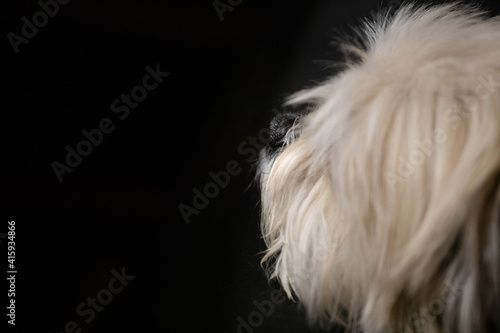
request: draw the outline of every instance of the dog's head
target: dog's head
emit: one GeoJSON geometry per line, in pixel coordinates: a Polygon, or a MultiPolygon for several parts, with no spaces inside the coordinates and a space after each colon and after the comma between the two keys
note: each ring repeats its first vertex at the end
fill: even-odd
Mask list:
{"type": "Polygon", "coordinates": [[[373,22],[366,23],[362,31],[365,37],[365,46],[342,46],[361,60],[347,65],[341,73],[318,86],[298,93],[290,99],[289,104],[308,105],[307,112],[284,113],[271,121],[271,142],[261,153],[259,178],[262,190],[262,232],[268,248],[263,261],[271,277],[278,279],[290,297],[299,299],[307,309],[310,317],[344,324],[353,331],[361,329],[365,332],[483,332],[500,329],[498,320],[500,288],[500,20],[486,18],[478,11],[451,5],[426,8],[404,7],[393,16],[381,15],[373,22]]]}

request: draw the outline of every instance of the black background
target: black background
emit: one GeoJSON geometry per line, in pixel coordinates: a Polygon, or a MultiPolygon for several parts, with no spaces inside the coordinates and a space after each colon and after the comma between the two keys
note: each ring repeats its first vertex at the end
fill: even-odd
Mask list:
{"type": "MultiPolygon", "coordinates": [[[[330,44],[334,33],[343,31],[385,4],[397,5],[400,1],[243,1],[220,18],[211,1],[93,1],[73,0],[59,8],[59,12],[15,53],[7,36],[10,31],[20,35],[23,15],[30,20],[40,8],[36,1],[10,1],[1,5],[1,60],[2,188],[2,212],[0,232],[6,232],[8,220],[16,220],[16,305],[16,330],[20,332],[63,332],[66,322],[75,321],[83,332],[237,332],[238,317],[245,319],[258,308],[253,303],[267,301],[278,286],[268,283],[259,263],[264,248],[259,232],[259,194],[253,182],[252,140],[267,127],[274,110],[281,110],[284,97],[331,74],[327,64],[340,56],[330,44]],[[88,156],[59,182],[50,163],[65,161],[67,144],[74,148],[84,137],[80,131],[96,129],[101,119],[110,118],[115,127],[88,156]],[[121,121],[111,110],[110,103],[142,82],[146,66],[157,67],[171,74],[121,121]],[[78,305],[108,286],[113,268],[136,277],[89,324],[75,311],[78,305]],[[194,188],[202,190],[211,181],[210,173],[223,171],[231,160],[242,169],[187,224],[179,210],[180,203],[193,206],[194,188]]],[[[300,308],[290,300],[274,308],[254,332],[320,332],[319,327],[309,327],[300,308]]],[[[1,272],[7,271],[5,242],[1,243],[1,272]]],[[[8,300],[3,295],[1,306],[4,310],[8,300]]],[[[2,311],[2,323],[8,320],[2,311]]]]}

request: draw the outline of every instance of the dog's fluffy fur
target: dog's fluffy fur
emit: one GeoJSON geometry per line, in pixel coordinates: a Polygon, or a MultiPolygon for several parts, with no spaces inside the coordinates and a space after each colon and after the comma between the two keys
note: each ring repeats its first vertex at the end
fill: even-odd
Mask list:
{"type": "Polygon", "coordinates": [[[313,110],[299,119],[283,140],[283,147],[261,151],[262,233],[268,249],[263,260],[271,278],[277,278],[289,296],[300,300],[311,318],[345,325],[348,331],[379,332],[453,332],[474,333],[500,330],[500,144],[500,21],[468,7],[453,5],[420,8],[405,6],[394,15],[382,14],[362,27],[365,45],[341,45],[359,61],[348,63],[339,74],[320,85],[293,95],[288,103],[313,105],[313,110]]]}

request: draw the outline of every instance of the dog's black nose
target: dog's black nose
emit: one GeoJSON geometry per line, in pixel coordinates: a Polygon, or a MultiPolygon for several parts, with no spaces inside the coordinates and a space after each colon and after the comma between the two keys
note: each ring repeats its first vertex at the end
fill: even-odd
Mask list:
{"type": "Polygon", "coordinates": [[[283,113],[276,116],[271,120],[270,127],[270,131],[269,146],[275,149],[281,148],[285,142],[286,136],[291,127],[293,126],[296,120],[300,115],[299,113],[293,113],[283,113]]]}

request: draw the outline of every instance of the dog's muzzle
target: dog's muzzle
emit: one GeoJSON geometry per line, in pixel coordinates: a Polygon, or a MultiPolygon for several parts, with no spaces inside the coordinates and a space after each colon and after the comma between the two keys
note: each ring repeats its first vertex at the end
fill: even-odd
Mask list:
{"type": "Polygon", "coordinates": [[[301,129],[301,120],[309,111],[286,111],[275,116],[270,123],[270,136],[268,144],[266,148],[276,153],[281,152],[285,147],[291,143],[300,135],[301,129]]]}
{"type": "Polygon", "coordinates": [[[307,111],[286,111],[277,115],[271,120],[269,130],[270,128],[269,140],[266,146],[261,150],[259,158],[259,174],[268,174],[275,160],[286,147],[294,141],[300,135],[302,126],[301,125],[303,116],[309,112],[307,111]]]}
{"type": "Polygon", "coordinates": [[[283,113],[276,116],[271,120],[270,125],[270,139],[268,144],[271,149],[277,150],[281,149],[285,145],[287,141],[287,135],[294,124],[300,115],[301,114],[295,113],[283,113]]]}

